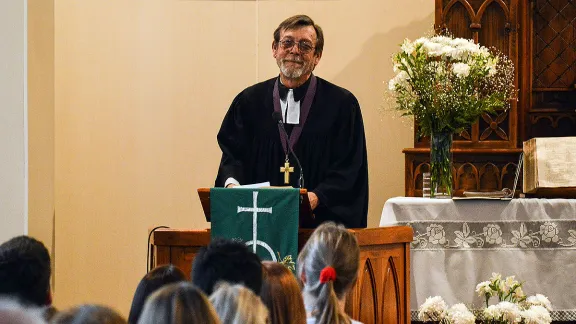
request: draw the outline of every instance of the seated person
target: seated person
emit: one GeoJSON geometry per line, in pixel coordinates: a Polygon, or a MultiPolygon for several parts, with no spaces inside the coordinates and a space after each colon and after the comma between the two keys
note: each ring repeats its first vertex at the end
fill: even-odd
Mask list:
{"type": "Polygon", "coordinates": [[[343,227],[330,222],[326,222],[319,226],[313,233],[301,251],[298,257],[298,268],[297,272],[302,281],[305,307],[308,313],[308,324],[341,324],[360,323],[349,318],[344,309],[347,294],[357,279],[359,264],[359,247],[355,236],[343,227]]]}
{"type": "Polygon", "coordinates": [[[50,287],[51,266],[50,255],[43,243],[29,236],[17,236],[0,245],[0,295],[7,295],[28,306],[49,307],[52,303],[52,299],[50,287]]]}
{"type": "Polygon", "coordinates": [[[192,323],[215,324],[219,324],[220,322],[216,313],[205,294],[199,289],[188,282],[180,282],[167,285],[158,290],[150,296],[146,302],[140,318],[138,324],[155,324],[159,323],[182,324],[192,323]]]}
{"type": "Polygon", "coordinates": [[[41,309],[33,309],[27,308],[18,303],[14,300],[5,298],[0,298],[0,324],[44,324],[46,323],[43,318],[41,309]]]}
{"type": "Polygon", "coordinates": [[[147,298],[149,296],[156,291],[166,285],[186,280],[185,274],[178,268],[171,264],[156,267],[144,276],[139,283],[135,292],[130,311],[128,321],[131,324],[136,324],[140,316],[142,309],[147,298]]]}
{"type": "Polygon", "coordinates": [[[127,322],[121,315],[114,310],[106,306],[98,305],[84,304],[56,314],[51,322],[53,324],[75,324],[79,323],[86,324],[126,324],[127,322]]]}
{"type": "Polygon", "coordinates": [[[271,324],[306,324],[306,313],[299,285],[293,273],[281,263],[267,261],[263,261],[264,279],[260,296],[262,300],[269,310],[270,316],[271,324]]]}
{"type": "Polygon", "coordinates": [[[222,324],[266,324],[270,323],[268,319],[268,311],[262,300],[249,289],[239,284],[231,285],[221,281],[217,286],[214,293],[209,297],[220,319],[222,324]]]}
{"type": "Polygon", "coordinates": [[[211,295],[213,291],[215,284],[222,280],[231,283],[240,283],[252,290],[255,294],[259,295],[262,284],[262,266],[259,257],[248,248],[244,243],[232,240],[220,239],[214,239],[208,246],[201,248],[193,261],[191,275],[192,283],[198,287],[207,295],[211,295]]]}

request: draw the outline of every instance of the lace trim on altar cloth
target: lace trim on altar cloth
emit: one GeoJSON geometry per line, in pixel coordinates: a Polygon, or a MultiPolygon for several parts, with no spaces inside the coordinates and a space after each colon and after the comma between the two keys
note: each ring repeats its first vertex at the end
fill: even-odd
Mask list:
{"type": "MultiPolygon", "coordinates": [[[[552,321],[575,321],[576,319],[576,310],[564,310],[554,311],[550,312],[551,317],[552,321]]],[[[416,310],[411,310],[411,321],[415,322],[419,321],[418,318],[418,311],[416,310]]]]}
{"type": "Polygon", "coordinates": [[[547,220],[545,221],[477,221],[462,222],[446,221],[421,221],[398,224],[413,227],[414,237],[410,249],[417,250],[466,249],[576,249],[576,220],[547,220]]]}

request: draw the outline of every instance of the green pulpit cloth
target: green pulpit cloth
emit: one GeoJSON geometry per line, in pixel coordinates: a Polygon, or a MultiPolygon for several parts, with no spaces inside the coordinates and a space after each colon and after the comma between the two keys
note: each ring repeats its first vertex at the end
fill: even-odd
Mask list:
{"type": "Polygon", "coordinates": [[[299,189],[278,189],[274,188],[260,189],[236,188],[232,189],[218,188],[211,188],[210,193],[211,215],[211,238],[225,238],[238,240],[244,242],[263,260],[270,260],[284,263],[288,267],[293,269],[297,257],[298,249],[299,189]]]}

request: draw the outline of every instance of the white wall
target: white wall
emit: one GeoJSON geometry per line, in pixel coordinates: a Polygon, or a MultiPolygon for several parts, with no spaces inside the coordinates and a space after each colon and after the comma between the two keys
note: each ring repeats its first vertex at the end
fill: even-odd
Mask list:
{"type": "Polygon", "coordinates": [[[0,243],[16,235],[27,233],[27,107],[27,34],[27,2],[23,0],[1,0],[0,5],[0,243]]]}

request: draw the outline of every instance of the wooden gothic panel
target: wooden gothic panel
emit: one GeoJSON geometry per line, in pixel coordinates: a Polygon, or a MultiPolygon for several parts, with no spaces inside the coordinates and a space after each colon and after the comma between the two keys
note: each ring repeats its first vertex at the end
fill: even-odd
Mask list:
{"type": "Polygon", "coordinates": [[[568,0],[533,0],[527,15],[532,22],[531,29],[526,35],[531,40],[532,56],[531,62],[527,60],[523,72],[532,79],[531,98],[526,98],[525,105],[525,124],[524,129],[525,139],[536,137],[543,137],[576,136],[576,2],[568,0]]]}
{"type": "MultiPolygon", "coordinates": [[[[449,32],[455,36],[471,39],[487,47],[494,48],[509,57],[513,63],[517,65],[518,41],[517,0],[436,0],[436,21],[435,28],[438,33],[449,32]]],[[[461,133],[454,135],[454,147],[459,148],[515,148],[517,144],[517,103],[513,101],[508,111],[499,112],[495,115],[485,115],[475,124],[461,133]]],[[[415,147],[427,147],[429,142],[425,139],[415,138],[415,147]]]]}
{"type": "Polygon", "coordinates": [[[376,281],[373,267],[370,259],[366,259],[361,275],[358,279],[360,283],[360,295],[363,302],[359,305],[360,315],[359,319],[362,323],[367,324],[378,323],[377,304],[378,304],[377,297],[376,281]]]}
{"type": "Polygon", "coordinates": [[[382,300],[382,311],[383,323],[401,323],[400,313],[402,300],[401,299],[401,293],[399,285],[399,281],[397,273],[397,269],[394,262],[394,260],[391,256],[387,261],[384,267],[384,286],[382,300]]]}

